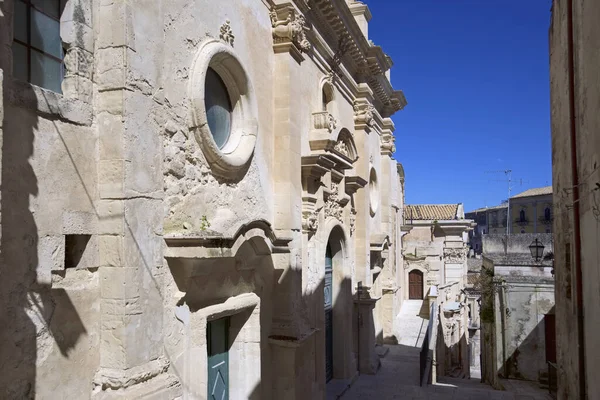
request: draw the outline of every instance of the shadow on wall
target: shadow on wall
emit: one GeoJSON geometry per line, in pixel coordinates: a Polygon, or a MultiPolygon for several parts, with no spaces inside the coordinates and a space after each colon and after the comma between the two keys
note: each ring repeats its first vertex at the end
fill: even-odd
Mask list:
{"type": "MultiPolygon", "coordinates": [[[[546,322],[549,317],[544,317],[540,321],[529,333],[523,341],[518,344],[510,354],[507,353],[507,358],[498,374],[502,377],[508,379],[516,379],[534,381],[547,382],[548,378],[548,366],[547,361],[556,362],[556,350],[552,351],[552,340],[547,341],[547,331],[546,322]]],[[[524,330],[521,326],[520,331],[524,330]]]]}
{"type": "MultiPolygon", "coordinates": [[[[34,142],[38,124],[38,116],[21,108],[17,111],[9,108],[7,81],[12,79],[5,76],[3,83],[3,100],[4,108],[1,186],[1,219],[0,266],[0,327],[0,355],[0,397],[8,399],[28,399],[36,397],[36,365],[57,346],[63,357],[67,358],[79,339],[86,331],[65,289],[51,289],[51,267],[39,263],[51,263],[51,259],[40,259],[38,254],[40,238],[30,203],[31,196],[38,197],[38,181],[30,160],[34,155],[34,142]]],[[[19,98],[25,99],[28,109],[37,110],[37,98],[31,87],[25,84],[19,84],[19,98]]],[[[4,24],[4,16],[0,16],[0,25],[4,24]]]]}

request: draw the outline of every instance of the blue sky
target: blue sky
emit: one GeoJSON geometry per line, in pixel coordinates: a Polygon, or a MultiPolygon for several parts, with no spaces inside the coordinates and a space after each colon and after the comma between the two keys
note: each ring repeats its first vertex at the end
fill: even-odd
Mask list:
{"type": "Polygon", "coordinates": [[[535,187],[551,185],[551,163],[548,34],[551,0],[508,0],[501,2],[486,0],[365,0],[373,15],[369,29],[369,37],[395,60],[391,73],[393,86],[404,91],[408,103],[407,107],[393,116],[396,129],[396,159],[404,164],[406,176],[406,203],[463,203],[466,210],[497,204],[508,196],[504,173],[485,172],[512,169],[513,194],[535,187]]]}

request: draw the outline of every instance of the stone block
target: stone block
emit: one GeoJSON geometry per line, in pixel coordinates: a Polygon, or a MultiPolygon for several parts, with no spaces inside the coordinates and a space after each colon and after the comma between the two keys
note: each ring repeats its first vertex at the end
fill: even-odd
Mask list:
{"type": "Polygon", "coordinates": [[[124,232],[124,200],[111,200],[101,200],[97,202],[98,222],[98,226],[97,230],[99,234],[107,234],[122,235],[124,232]]]}
{"type": "Polygon", "coordinates": [[[125,48],[119,47],[110,47],[108,48],[98,49],[95,54],[96,64],[96,70],[95,79],[102,91],[121,89],[125,87],[126,77],[126,53],[125,48]]]}
{"type": "Polygon", "coordinates": [[[116,159],[124,159],[123,142],[123,134],[124,128],[121,116],[107,113],[102,113],[97,116],[99,131],[99,157],[101,160],[116,159]]]}
{"type": "Polygon", "coordinates": [[[100,267],[101,293],[102,297],[106,299],[130,299],[139,296],[139,283],[140,271],[138,268],[116,267],[100,267]]]}
{"type": "Polygon", "coordinates": [[[38,270],[38,284],[40,278],[45,279],[51,279],[50,275],[51,271],[59,271],[64,270],[65,252],[65,237],[62,235],[58,235],[54,236],[44,236],[39,238],[38,243],[38,257],[39,261],[38,270]]]}
{"type": "Polygon", "coordinates": [[[97,98],[96,110],[98,114],[104,111],[116,115],[123,115],[123,91],[120,86],[117,91],[111,88],[111,90],[105,90],[98,93],[97,98]]]}
{"type": "Polygon", "coordinates": [[[99,258],[98,263],[100,267],[123,267],[123,262],[122,250],[123,242],[123,237],[114,235],[100,235],[98,238],[99,258]]]}
{"type": "Polygon", "coordinates": [[[100,197],[104,199],[109,198],[123,198],[123,177],[125,160],[99,160],[98,165],[98,180],[100,197]]]}

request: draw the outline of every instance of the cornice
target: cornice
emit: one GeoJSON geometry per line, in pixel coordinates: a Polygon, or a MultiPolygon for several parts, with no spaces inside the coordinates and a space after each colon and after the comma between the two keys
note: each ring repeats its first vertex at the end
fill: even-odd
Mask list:
{"type": "Polygon", "coordinates": [[[381,115],[385,118],[402,109],[407,103],[402,91],[394,90],[385,73],[393,64],[390,57],[386,55],[380,47],[372,45],[364,36],[350,8],[345,0],[309,0],[309,5],[311,9],[311,19],[323,36],[331,49],[337,46],[343,38],[348,51],[342,58],[342,64],[346,64],[350,70],[350,74],[359,84],[362,80],[371,87],[375,95],[375,105],[381,115]]]}

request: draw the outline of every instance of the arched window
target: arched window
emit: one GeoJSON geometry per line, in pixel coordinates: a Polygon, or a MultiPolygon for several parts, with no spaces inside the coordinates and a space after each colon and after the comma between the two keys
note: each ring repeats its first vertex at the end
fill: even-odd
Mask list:
{"type": "Polygon", "coordinates": [[[546,207],[544,213],[544,217],[546,221],[549,221],[551,218],[551,211],[549,207],[546,207]]]}
{"type": "Polygon", "coordinates": [[[519,220],[520,222],[524,222],[526,221],[525,212],[524,210],[521,210],[519,214],[519,220]]]}

